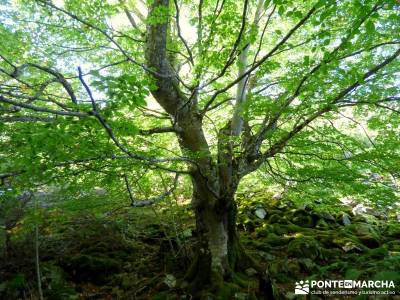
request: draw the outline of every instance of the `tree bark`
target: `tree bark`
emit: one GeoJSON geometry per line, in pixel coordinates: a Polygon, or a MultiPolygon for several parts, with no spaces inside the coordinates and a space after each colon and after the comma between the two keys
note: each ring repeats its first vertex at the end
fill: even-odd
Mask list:
{"type": "Polygon", "coordinates": [[[239,234],[237,230],[236,223],[237,206],[234,200],[234,191],[226,193],[226,197],[218,201],[199,199],[205,195],[200,192],[206,187],[197,181],[193,181],[194,190],[193,197],[194,209],[196,217],[196,231],[197,237],[196,254],[193,260],[192,264],[187,273],[185,279],[189,283],[188,292],[196,299],[208,299],[209,292],[214,295],[217,299],[230,299],[234,297],[234,293],[241,288],[248,289],[249,282],[245,282],[236,274],[243,273],[248,268],[254,268],[258,273],[257,277],[259,285],[257,295],[263,299],[273,299],[273,295],[272,286],[266,269],[251,257],[247,255],[239,240],[239,234]],[[215,203],[215,206],[202,205],[205,203],[215,203]]]}
{"type": "Polygon", "coordinates": [[[239,243],[239,238],[236,229],[236,206],[232,198],[221,201],[221,199],[204,199],[204,197],[215,197],[207,193],[203,193],[207,188],[200,182],[193,180],[193,185],[194,189],[193,196],[193,206],[196,217],[196,232],[198,240],[196,250],[197,252],[192,265],[185,278],[191,283],[191,291],[195,294],[199,292],[208,286],[212,290],[218,290],[227,281],[232,281],[235,271],[238,270],[242,249],[239,243]]]}
{"type": "Polygon", "coordinates": [[[234,197],[239,181],[239,169],[238,162],[234,160],[233,149],[234,145],[230,142],[231,130],[231,121],[221,130],[218,139],[218,156],[213,156],[203,131],[202,116],[198,108],[195,93],[189,98],[182,93],[175,73],[167,56],[166,46],[167,42],[169,15],[156,15],[161,11],[169,11],[169,0],[154,0],[151,5],[149,16],[157,18],[148,23],[147,36],[146,59],[149,67],[155,71],[154,78],[158,88],[151,92],[157,101],[170,116],[173,127],[180,129],[176,132],[182,152],[191,157],[195,164],[190,166],[193,189],[192,205],[196,216],[196,230],[198,241],[196,255],[190,268],[187,272],[186,280],[189,284],[189,290],[194,297],[198,298],[209,290],[220,299],[228,299],[232,296],[218,296],[219,292],[226,291],[230,283],[234,282],[235,272],[243,270],[250,265],[251,261],[240,245],[236,225],[236,208],[234,197]]]}

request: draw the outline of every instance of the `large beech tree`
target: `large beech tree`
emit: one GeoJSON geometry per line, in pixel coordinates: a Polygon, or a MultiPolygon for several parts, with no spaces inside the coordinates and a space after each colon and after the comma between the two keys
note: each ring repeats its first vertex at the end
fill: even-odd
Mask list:
{"type": "MultiPolygon", "coordinates": [[[[180,183],[179,178],[190,178],[193,192],[192,207],[195,213],[198,239],[197,252],[186,278],[194,292],[208,285],[217,291],[227,281],[235,281],[235,273],[255,264],[242,250],[237,232],[235,195],[242,178],[260,169],[275,182],[297,182],[297,195],[322,193],[338,195],[378,195],[382,199],[396,199],[396,188],[379,182],[388,180],[395,184],[399,173],[399,99],[400,11],[398,1],[354,0],[333,1],[241,0],[180,0],[118,1],[82,0],[48,1],[5,1],[1,3],[0,94],[1,162],[0,171],[2,180],[25,186],[56,181],[74,181],[78,186],[85,184],[98,185],[103,178],[124,178],[119,188],[126,188],[134,201],[133,174],[159,169],[173,186],[162,195],[134,202],[133,206],[150,205],[168,195],[180,183]],[[366,170],[380,175],[381,181],[365,185],[366,170]]],[[[254,265],[263,280],[268,280],[266,271],[254,265]]]]}

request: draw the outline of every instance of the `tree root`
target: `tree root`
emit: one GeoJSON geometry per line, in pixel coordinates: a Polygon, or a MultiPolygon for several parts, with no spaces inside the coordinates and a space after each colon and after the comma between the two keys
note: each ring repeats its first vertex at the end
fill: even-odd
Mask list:
{"type": "Polygon", "coordinates": [[[211,299],[230,299],[234,298],[235,293],[242,291],[251,292],[255,292],[251,298],[258,299],[274,299],[272,284],[265,266],[262,265],[247,253],[239,242],[235,247],[235,251],[233,251],[234,257],[229,259],[229,266],[224,275],[212,271],[207,256],[197,254],[188,270],[184,279],[185,284],[182,287],[190,293],[194,299],[210,299],[209,296],[215,296],[211,299]],[[256,278],[257,276],[258,286],[255,280],[247,276],[245,272],[248,268],[252,268],[257,271],[256,278]]]}

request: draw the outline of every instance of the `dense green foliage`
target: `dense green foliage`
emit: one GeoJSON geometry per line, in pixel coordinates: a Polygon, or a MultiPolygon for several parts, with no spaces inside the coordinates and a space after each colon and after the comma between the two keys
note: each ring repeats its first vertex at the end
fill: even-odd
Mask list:
{"type": "MultiPolygon", "coordinates": [[[[196,246],[192,231],[199,237],[210,228],[199,228],[200,220],[225,214],[235,223],[231,208],[238,206],[239,215],[236,222],[243,233],[246,247],[268,266],[275,288],[284,290],[283,281],[297,280],[300,273],[322,275],[341,270],[336,275],[358,277],[393,275],[398,262],[398,233],[394,218],[399,211],[400,141],[400,3],[395,0],[292,1],[282,0],[201,0],[197,2],[186,0],[0,0],[0,218],[4,256],[21,261],[21,274],[7,264],[3,273],[8,276],[5,284],[0,283],[0,293],[22,298],[21,290],[36,289],[32,264],[35,251],[41,253],[44,292],[47,298],[76,297],[79,293],[71,283],[90,277],[90,284],[105,285],[104,294],[116,297],[131,297],[139,293],[143,299],[157,290],[168,289],[148,282],[133,289],[125,281],[138,279],[145,263],[136,262],[138,252],[146,252],[146,239],[153,234],[172,247],[149,253],[149,261],[161,253],[180,252],[162,262],[163,272],[180,274],[192,258],[191,248],[178,244],[184,241],[196,246]],[[345,226],[339,222],[340,217],[347,208],[341,202],[367,205],[381,213],[345,226]],[[343,241],[364,255],[353,264],[354,253],[345,253],[346,266],[337,261],[343,250],[343,241]],[[264,220],[257,220],[253,214],[255,207],[265,207],[269,216],[264,220]],[[35,243],[38,249],[15,251],[16,247],[35,243]],[[132,218],[141,218],[142,211],[144,227],[130,225],[132,218]],[[55,254],[64,243],[68,245],[63,256],[56,260],[55,254]],[[212,208],[201,216],[198,203],[212,208]],[[382,260],[375,269],[367,260],[372,258],[382,260]],[[271,259],[280,251],[292,258],[271,259]],[[165,222],[150,222],[150,230],[144,225],[154,217],[165,222]],[[136,261],[125,269],[120,261],[136,261]],[[161,204],[150,210],[136,207],[161,204]],[[52,295],[49,286],[55,286],[59,293],[52,295]],[[108,273],[106,277],[96,278],[98,272],[108,273]],[[123,291],[108,289],[117,284],[123,291]],[[145,237],[134,236],[143,229],[145,237]],[[283,207],[277,207],[278,199],[282,199],[283,207]],[[392,223],[384,225],[385,215],[392,223]],[[146,293],[138,289],[147,284],[146,293]]],[[[230,285],[217,292],[229,294],[236,290],[240,278],[230,285]]],[[[151,277],[161,276],[155,268],[158,262],[151,262],[151,277]]]]}
{"type": "MultiPolygon", "coordinates": [[[[330,103],[345,88],[356,83],[360,85],[333,104],[332,110],[308,126],[289,141],[286,148],[267,160],[267,165],[260,171],[266,174],[267,184],[297,181],[297,188],[291,190],[292,197],[323,198],[327,201],[350,195],[360,200],[385,203],[394,201],[399,162],[399,116],[396,106],[398,102],[398,61],[394,60],[383,69],[363,79],[367,72],[398,50],[400,20],[396,1],[319,1],[316,5],[317,11],[249,78],[250,91],[242,112],[255,134],[262,125],[263,116],[273,117],[279,111],[278,129],[270,132],[267,138],[270,145],[288,133],[297,124],[330,103]],[[378,174],[380,180],[370,180],[371,174],[378,174]],[[295,95],[291,105],[283,104],[295,95]]],[[[144,108],[150,100],[149,91],[155,88],[143,67],[145,22],[137,22],[137,28],[132,27],[123,13],[124,5],[110,1],[58,1],[54,6],[42,1],[1,1],[1,94],[8,99],[29,103],[35,106],[70,111],[90,112],[91,106],[87,95],[77,76],[77,67],[81,66],[101,111],[120,141],[133,152],[151,157],[170,157],[172,153],[179,156],[172,133],[142,137],[140,130],[168,125],[168,119],[150,117],[144,108]],[[65,79],[73,92],[67,90],[59,76],[65,79]],[[33,64],[60,72],[55,75],[33,64]],[[72,92],[78,105],[70,101],[72,92]]],[[[120,175],[128,172],[131,179],[146,173],[147,167],[135,160],[101,160],[120,152],[94,117],[55,117],[48,122],[17,122],[19,117],[50,118],[48,112],[34,114],[31,109],[16,110],[16,106],[2,104],[1,121],[1,173],[24,172],[14,180],[16,186],[30,187],[34,183],[68,182],[82,190],[98,184],[117,191],[125,188],[120,175]],[[71,165],[64,163],[89,158],[95,160],[71,165]]],[[[289,4],[285,1],[265,1],[259,26],[251,26],[256,7],[254,2],[248,3],[246,23],[242,26],[242,2],[225,0],[223,8],[213,1],[204,1],[200,19],[194,3],[182,1],[181,32],[185,35],[195,64],[191,65],[185,45],[179,37],[176,28],[172,28],[168,48],[176,63],[185,94],[201,79],[200,86],[212,82],[199,91],[199,104],[204,107],[215,91],[235,80],[237,66],[233,61],[222,76],[212,81],[233,54],[232,45],[239,49],[248,43],[251,45],[248,65],[255,65],[278,43],[315,3],[308,1],[289,4]],[[244,25],[243,39],[236,38],[244,25]],[[192,38],[198,30],[199,39],[192,38]]],[[[212,105],[222,103],[217,109],[211,110],[204,122],[210,144],[216,150],[216,133],[232,110],[229,89],[218,94],[212,105]]],[[[143,186],[150,182],[153,173],[142,178],[143,186]]],[[[127,4],[129,9],[138,9],[133,2],[127,4]]],[[[175,161],[165,167],[178,168],[175,161]]],[[[158,15],[147,22],[157,22],[158,15]]]]}

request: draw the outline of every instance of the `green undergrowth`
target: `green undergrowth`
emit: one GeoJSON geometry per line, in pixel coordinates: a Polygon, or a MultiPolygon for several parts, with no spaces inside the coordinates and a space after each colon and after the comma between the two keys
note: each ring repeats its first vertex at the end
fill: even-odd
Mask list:
{"type": "MultiPolygon", "coordinates": [[[[100,214],[76,213],[68,215],[57,209],[40,211],[39,242],[41,282],[45,299],[190,299],[185,290],[183,277],[189,267],[196,243],[196,235],[192,213],[188,207],[182,206],[175,209],[154,208],[139,208],[100,214]]],[[[294,298],[294,285],[296,281],[310,279],[394,280],[398,288],[400,284],[400,224],[393,219],[376,216],[353,216],[347,207],[330,211],[316,207],[298,206],[289,201],[274,200],[268,195],[260,194],[239,200],[238,226],[242,242],[249,254],[267,268],[273,282],[274,292],[277,299],[294,298]],[[267,215],[262,219],[255,214],[256,209],[264,209],[267,215]]],[[[0,299],[38,299],[34,253],[35,238],[32,218],[27,216],[10,233],[11,239],[6,258],[0,263],[0,299]]],[[[244,273],[238,273],[236,282],[221,290],[219,295],[209,295],[209,299],[256,299],[250,289],[256,289],[256,272],[250,268],[244,273]]]]}
{"type": "MultiPolygon", "coordinates": [[[[180,272],[188,267],[191,254],[192,224],[185,212],[185,220],[179,215],[183,212],[176,211],[172,213],[162,209],[140,208],[126,210],[117,214],[96,214],[84,213],[60,216],[61,211],[41,212],[39,231],[41,281],[45,299],[150,299],[163,291],[168,291],[177,285],[168,282],[168,277],[180,272]]],[[[7,257],[0,264],[0,299],[38,299],[36,269],[35,271],[34,229],[28,216],[13,231],[7,257]]]]}

